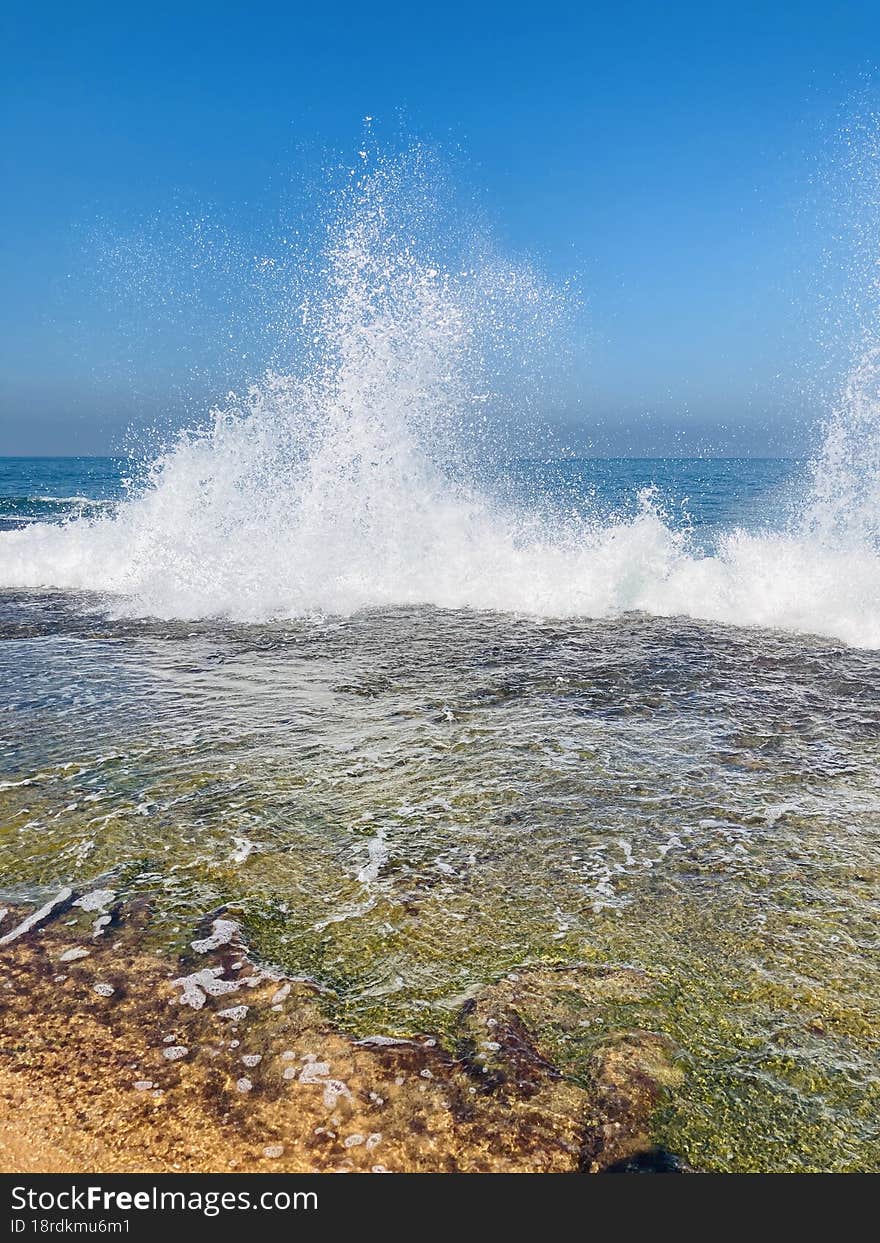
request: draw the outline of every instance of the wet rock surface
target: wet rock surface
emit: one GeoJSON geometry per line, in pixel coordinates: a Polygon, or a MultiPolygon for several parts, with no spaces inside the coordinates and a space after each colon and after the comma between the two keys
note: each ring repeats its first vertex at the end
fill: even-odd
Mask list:
{"type": "MultiPolygon", "coordinates": [[[[7,1171],[175,1171],[592,1171],[655,1168],[650,1122],[662,1098],[681,1081],[670,1042],[653,1032],[621,1031],[597,1040],[585,1076],[567,1076],[553,1060],[554,1033],[585,1031],[609,1006],[650,996],[652,983],[633,968],[527,966],[486,987],[461,1008],[452,1042],[429,1034],[349,1038],[328,1019],[320,987],[253,964],[233,924],[217,920],[195,932],[193,953],[175,961],[149,949],[150,904],[143,898],[123,906],[102,903],[113,916],[99,938],[93,935],[95,904],[70,905],[66,898],[61,919],[49,913],[3,949],[0,996],[0,1162],[7,1171]]],[[[10,911],[3,923],[9,928],[27,918],[27,911],[10,911]]],[[[657,1168],[676,1168],[673,1155],[657,1168]]]]}

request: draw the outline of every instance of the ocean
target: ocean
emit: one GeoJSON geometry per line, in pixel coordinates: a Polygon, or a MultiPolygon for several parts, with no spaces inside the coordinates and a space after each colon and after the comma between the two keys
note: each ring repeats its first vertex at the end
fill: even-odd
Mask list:
{"type": "MultiPolygon", "coordinates": [[[[51,583],[5,587],[0,595],[2,891],[5,898],[36,899],[66,883],[153,894],[169,947],[178,944],[205,913],[225,905],[238,911],[257,955],[333,987],[341,1020],[357,1032],[441,1030],[470,988],[526,961],[637,963],[663,979],[663,1000],[629,1007],[625,1018],[671,1034],[692,1064],[692,1075],[664,1124],[666,1142],[701,1169],[862,1168],[876,1160],[878,1087],[876,878],[880,827],[880,653],[812,635],[629,610],[613,617],[558,617],[406,603],[261,621],[141,616],[110,593],[51,583]]],[[[558,504],[609,502],[652,485],[706,545],[737,520],[767,521],[800,468],[782,461],[595,461],[533,466],[533,493],[564,483],[558,504]]],[[[0,465],[4,542],[16,538],[88,540],[123,493],[124,463],[97,459],[6,459],[0,465]]],[[[574,1074],[584,1051],[576,1043],[559,1054],[574,1074]]],[[[528,470],[520,463],[510,488],[521,490],[528,470]]]]}
{"type": "Polygon", "coordinates": [[[213,911],[232,912],[255,958],[319,983],[336,1022],[354,1034],[450,1033],[453,1018],[480,986],[528,964],[625,964],[643,969],[656,986],[574,1026],[557,1027],[549,1008],[544,1036],[564,1076],[581,1077],[601,1034],[638,1027],[673,1040],[686,1074],[657,1121],[657,1141],[699,1170],[880,1169],[880,974],[876,909],[880,839],[880,561],[878,557],[877,416],[851,399],[829,422],[814,460],[504,458],[473,411],[481,392],[468,381],[479,301],[454,273],[422,263],[385,232],[369,192],[331,250],[334,277],[317,318],[318,356],[293,376],[272,375],[144,464],[97,458],[0,460],[0,897],[34,902],[67,885],[151,898],[153,944],[179,950],[213,911]]]}

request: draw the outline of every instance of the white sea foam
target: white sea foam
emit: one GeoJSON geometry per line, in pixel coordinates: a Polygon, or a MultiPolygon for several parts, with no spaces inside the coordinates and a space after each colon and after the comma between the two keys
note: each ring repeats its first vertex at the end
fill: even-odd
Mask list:
{"type": "Polygon", "coordinates": [[[312,346],[308,364],[292,375],[271,374],[157,459],[142,492],[110,512],[59,526],[40,524],[0,534],[0,586],[26,589],[49,587],[105,593],[118,614],[190,619],[215,616],[254,621],[413,603],[556,616],[608,617],[633,610],[821,634],[863,647],[880,647],[880,410],[877,354],[867,353],[830,425],[801,519],[775,532],[729,531],[707,555],[669,526],[646,494],[635,517],[613,521],[576,517],[561,519],[501,506],[469,484],[454,462],[457,429],[478,415],[487,385],[479,366],[487,333],[511,334],[522,348],[530,314],[538,324],[545,295],[528,273],[494,264],[462,271],[422,256],[393,211],[401,175],[388,165],[364,177],[329,236],[325,290],[304,314],[312,346]]]}

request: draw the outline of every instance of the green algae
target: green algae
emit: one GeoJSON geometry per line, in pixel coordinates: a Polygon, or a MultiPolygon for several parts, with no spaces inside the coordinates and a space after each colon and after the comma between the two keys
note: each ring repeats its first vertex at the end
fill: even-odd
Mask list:
{"type": "MultiPolygon", "coordinates": [[[[596,1049],[614,1032],[640,1028],[672,1040],[686,1074],[658,1114],[655,1139],[699,1170],[847,1170],[880,1168],[880,962],[876,926],[880,847],[876,730],[868,709],[876,671],[862,655],[821,657],[846,666],[855,688],[852,704],[833,697],[819,711],[816,672],[774,638],[760,670],[738,646],[694,632],[688,657],[646,662],[637,644],[625,662],[600,653],[601,666],[584,673],[585,647],[570,655],[560,639],[550,673],[536,662],[537,636],[522,650],[508,631],[499,642],[494,670],[479,642],[464,675],[458,633],[445,670],[435,662],[429,673],[399,645],[394,666],[387,632],[359,672],[332,661],[297,672],[289,653],[269,651],[269,672],[251,652],[245,667],[262,689],[252,700],[244,672],[233,713],[222,692],[194,701],[191,666],[174,654],[172,706],[149,723],[116,719],[94,743],[59,761],[45,737],[23,748],[0,793],[0,880],[5,891],[23,898],[66,883],[149,897],[153,916],[147,934],[155,943],[184,951],[204,916],[223,909],[240,921],[253,956],[322,983],[321,1005],[356,1035],[434,1032],[454,1046],[462,1003],[525,967],[563,968],[574,963],[640,967],[652,984],[645,994],[606,999],[601,1008],[548,987],[522,1017],[551,1060],[576,1082],[586,1082],[596,1049]]],[[[652,643],[670,643],[662,627],[651,626],[652,643]]]]}

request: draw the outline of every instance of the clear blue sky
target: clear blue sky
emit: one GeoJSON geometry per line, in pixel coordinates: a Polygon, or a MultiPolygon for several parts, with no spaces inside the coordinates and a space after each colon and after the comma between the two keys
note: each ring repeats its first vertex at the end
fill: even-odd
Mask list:
{"type": "Polygon", "coordinates": [[[611,449],[664,450],[672,427],[691,428],[694,441],[724,450],[783,451],[798,442],[814,398],[807,382],[823,344],[826,289],[837,278],[828,265],[822,185],[842,117],[870,84],[880,32],[877,3],[543,3],[351,4],[347,3],[23,4],[6,1],[2,29],[3,285],[0,331],[0,453],[104,452],[118,445],[128,422],[185,417],[236,376],[210,374],[193,307],[172,332],[157,309],[155,330],[126,279],[93,275],[95,242],[196,204],[230,230],[248,231],[259,212],[302,178],[313,180],[326,152],[354,152],[365,113],[395,132],[403,125],[413,136],[464,152],[463,173],[510,251],[529,254],[555,278],[575,271],[587,297],[588,341],[558,418],[605,429],[611,449]]]}

